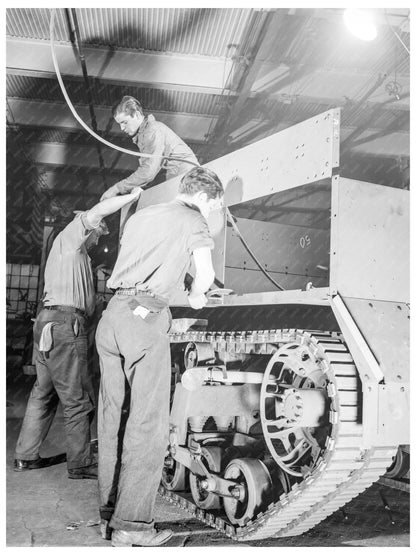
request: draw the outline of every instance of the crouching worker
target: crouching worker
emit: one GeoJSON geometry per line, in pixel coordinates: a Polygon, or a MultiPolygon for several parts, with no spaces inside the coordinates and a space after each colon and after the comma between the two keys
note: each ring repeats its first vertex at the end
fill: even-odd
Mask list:
{"type": "Polygon", "coordinates": [[[111,187],[102,195],[101,200],[130,192],[133,187],[140,186],[146,189],[158,176],[164,180],[168,180],[189,170],[191,166],[188,162],[198,166],[198,161],[190,147],[172,130],[164,124],[156,120],[152,114],[145,116],[140,102],[132,96],[124,96],[113,110],[114,119],[119,125],[122,132],[131,137],[141,153],[154,155],[150,158],[146,157],[140,158],[138,169],[129,176],[111,187]]]}
{"type": "Polygon", "coordinates": [[[88,319],[94,311],[95,295],[92,269],[88,249],[97,244],[101,235],[109,233],[103,218],[115,212],[126,204],[138,198],[142,190],[138,188],[130,194],[105,200],[89,210],[79,213],[58,235],[54,241],[46,263],[43,308],[37,316],[34,327],[34,340],[38,345],[36,364],[37,378],[30,395],[22,426],[15,450],[14,471],[23,471],[42,468],[67,461],[68,477],[74,479],[97,479],[97,464],[92,457],[90,443],[90,425],[94,415],[93,390],[92,381],[88,371],[87,358],[88,341],[87,337],[88,319]],[[53,421],[60,400],[63,408],[66,443],[66,454],[45,458],[39,456],[40,449],[53,421]]]}
{"type": "Polygon", "coordinates": [[[107,285],[116,291],[99,323],[96,336],[101,373],[98,413],[98,461],[101,525],[102,537],[112,540],[112,546],[157,546],[167,542],[173,533],[169,530],[157,531],[154,525],[154,508],[158,487],[161,479],[169,432],[170,360],[169,332],[171,317],[168,305],[174,293],[183,288],[184,278],[193,260],[195,267],[195,276],[188,297],[190,306],[195,309],[201,309],[208,302],[205,294],[215,278],[210,254],[214,244],[208,228],[207,219],[210,212],[222,206],[223,186],[215,172],[199,167],[185,174],[180,183],[178,196],[171,202],[147,207],[133,214],[126,223],[119,253],[112,275],[107,285]]]}

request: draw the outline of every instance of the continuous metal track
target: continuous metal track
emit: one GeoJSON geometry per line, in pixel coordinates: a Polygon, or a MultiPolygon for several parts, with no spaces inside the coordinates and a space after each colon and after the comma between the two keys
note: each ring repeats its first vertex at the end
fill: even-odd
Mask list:
{"type": "Polygon", "coordinates": [[[251,332],[191,332],[171,335],[171,343],[192,342],[212,342],[215,349],[226,349],[230,351],[249,353],[273,353],[279,344],[295,341],[307,345],[318,361],[328,380],[327,392],[331,402],[330,415],[331,431],[326,441],[326,447],[312,473],[273,503],[262,513],[242,527],[233,526],[227,520],[196,506],[193,502],[177,493],[160,486],[159,493],[172,503],[186,510],[193,516],[208,525],[221,531],[231,538],[238,541],[257,540],[270,537],[296,536],[306,532],[366,489],[382,475],[390,464],[397,446],[362,449],[362,425],[359,412],[359,379],[353,360],[340,334],[325,332],[307,332],[300,330],[260,330],[251,332]]]}

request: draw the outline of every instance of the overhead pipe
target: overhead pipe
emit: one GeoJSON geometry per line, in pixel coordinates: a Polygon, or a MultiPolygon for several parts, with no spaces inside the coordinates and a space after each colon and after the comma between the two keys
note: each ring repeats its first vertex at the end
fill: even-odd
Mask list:
{"type": "MultiPolygon", "coordinates": [[[[255,61],[274,16],[274,10],[267,11],[265,17],[261,10],[256,16],[256,21],[252,23],[247,35],[253,34],[257,35],[254,44],[245,44],[239,49],[245,62],[236,92],[237,96],[232,107],[228,106],[225,117],[219,118],[213,131],[210,135],[210,141],[212,145],[210,149],[210,155],[216,145],[218,148],[218,143],[224,140],[230,132],[231,126],[238,119],[241,109],[248,98],[250,93],[250,87],[255,78],[252,73],[253,67],[255,61]],[[255,32],[257,27],[260,26],[259,31],[255,32]]],[[[229,91],[227,97],[231,96],[229,91]]]]}
{"type": "MultiPolygon", "coordinates": [[[[76,11],[73,7],[70,11],[67,8],[67,13],[72,16],[67,18],[71,27],[71,43],[73,40],[78,52],[78,56],[80,61],[85,85],[92,127],[95,133],[98,133],[97,121],[95,113],[89,77],[85,60],[85,56],[83,52],[76,11]]],[[[105,173],[105,165],[100,144],[99,141],[96,145],[98,156],[100,169],[102,170],[101,175],[104,185],[105,190],[108,188],[105,173]]]]}

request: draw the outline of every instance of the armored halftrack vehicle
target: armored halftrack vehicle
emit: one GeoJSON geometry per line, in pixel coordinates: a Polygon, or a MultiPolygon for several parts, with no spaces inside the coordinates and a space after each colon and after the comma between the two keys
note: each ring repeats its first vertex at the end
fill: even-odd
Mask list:
{"type": "MultiPolygon", "coordinates": [[[[172,353],[172,391],[170,443],[159,493],[211,526],[240,541],[302,534],[365,490],[389,468],[400,444],[409,444],[409,191],[343,178],[339,172],[340,110],[333,109],[207,164],[223,181],[228,214],[212,213],[209,223],[216,245],[214,256],[217,290],[211,293],[208,306],[196,312],[188,306],[185,293],[173,304],[172,353]]],[[[177,193],[177,178],[144,192],[139,207],[169,200],[177,193]]]]}

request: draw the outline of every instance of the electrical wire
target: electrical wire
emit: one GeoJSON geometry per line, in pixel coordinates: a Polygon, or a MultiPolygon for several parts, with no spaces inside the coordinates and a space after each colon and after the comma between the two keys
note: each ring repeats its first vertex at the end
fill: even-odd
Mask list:
{"type": "Polygon", "coordinates": [[[276,282],[262,265],[256,257],[250,248],[241,234],[234,220],[234,219],[229,210],[226,206],[226,211],[228,219],[232,226],[234,231],[237,235],[252,258],[257,265],[260,270],[271,283],[279,290],[284,291],[284,288],[277,282],[276,282]]]}
{"type": "Polygon", "coordinates": [[[51,11],[50,28],[50,43],[53,63],[59,84],[64,97],[71,111],[75,118],[82,126],[82,127],[96,139],[104,144],[121,152],[139,157],[150,158],[159,158],[163,160],[174,160],[189,164],[199,168],[199,164],[189,160],[179,157],[158,155],[145,153],[122,148],[104,139],[93,131],[81,118],[76,111],[67,93],[59,68],[54,47],[54,21],[56,9],[54,7],[51,11]]]}

